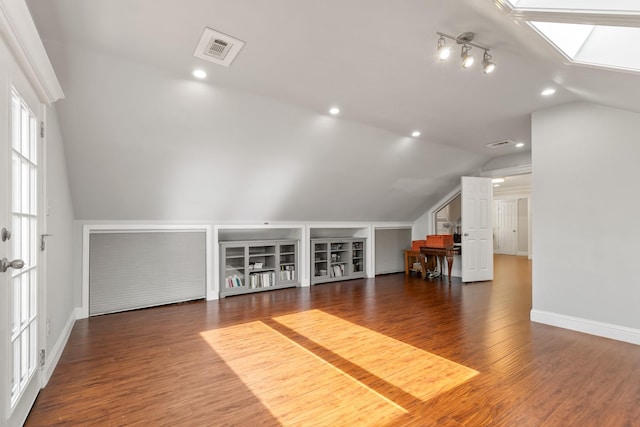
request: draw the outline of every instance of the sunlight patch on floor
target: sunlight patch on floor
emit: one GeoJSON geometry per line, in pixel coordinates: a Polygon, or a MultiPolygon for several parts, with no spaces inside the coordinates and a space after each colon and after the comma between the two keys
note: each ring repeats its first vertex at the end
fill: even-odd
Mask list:
{"type": "Polygon", "coordinates": [[[258,321],[202,332],[201,335],[244,384],[281,423],[289,425],[316,424],[322,419],[321,425],[384,425],[409,414],[407,410],[387,396],[397,395],[388,389],[400,390],[420,401],[427,401],[461,384],[479,373],[474,370],[382,334],[318,310],[309,311],[276,317],[271,319],[287,329],[311,341],[348,362],[343,371],[296,342],[263,322],[258,321]],[[348,363],[366,373],[361,381],[349,375],[348,363]]]}
{"type": "Polygon", "coordinates": [[[201,335],[208,343],[280,423],[291,425],[312,425],[322,419],[322,425],[367,425],[390,422],[407,412],[401,407],[261,322],[257,321],[244,324],[202,332],[201,335]],[[369,416],[375,412],[375,420],[369,416]]]}
{"type": "Polygon", "coordinates": [[[375,376],[423,401],[430,399],[457,386],[475,376],[479,372],[382,334],[318,310],[311,310],[278,317],[272,319],[290,329],[365,370],[375,376]]]}

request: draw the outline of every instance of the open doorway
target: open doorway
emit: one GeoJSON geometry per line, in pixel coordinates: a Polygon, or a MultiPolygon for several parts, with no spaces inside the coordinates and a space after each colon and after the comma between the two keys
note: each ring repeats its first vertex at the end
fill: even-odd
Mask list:
{"type": "MultiPolygon", "coordinates": [[[[532,174],[530,166],[488,171],[483,176],[490,178],[500,178],[505,179],[497,186],[492,188],[493,200],[517,200],[520,216],[518,220],[518,248],[515,255],[526,257],[530,260],[532,256],[531,246],[532,226],[531,206],[532,188],[532,174]]],[[[460,187],[456,187],[422,217],[417,220],[412,233],[413,239],[423,239],[426,234],[454,234],[454,241],[457,240],[456,231],[460,229],[462,224],[461,215],[459,204],[460,187]]],[[[453,264],[452,277],[462,277],[461,256],[455,255],[453,264]]]]}
{"type": "Polygon", "coordinates": [[[494,250],[494,254],[526,256],[531,259],[531,224],[530,205],[532,188],[531,183],[532,175],[528,174],[516,175],[494,178],[493,198],[494,250]]]}

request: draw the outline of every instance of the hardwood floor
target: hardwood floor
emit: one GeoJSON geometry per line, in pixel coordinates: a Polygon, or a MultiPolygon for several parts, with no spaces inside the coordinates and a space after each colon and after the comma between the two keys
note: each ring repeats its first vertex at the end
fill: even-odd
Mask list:
{"type": "Polygon", "coordinates": [[[68,345],[47,387],[42,390],[28,419],[26,426],[66,425],[241,426],[313,425],[522,426],[640,426],[640,347],[529,322],[531,295],[531,263],[522,257],[495,256],[496,279],[492,282],[461,285],[459,281],[426,281],[400,274],[227,298],[219,301],[189,303],[90,318],[76,322],[68,345]]]}

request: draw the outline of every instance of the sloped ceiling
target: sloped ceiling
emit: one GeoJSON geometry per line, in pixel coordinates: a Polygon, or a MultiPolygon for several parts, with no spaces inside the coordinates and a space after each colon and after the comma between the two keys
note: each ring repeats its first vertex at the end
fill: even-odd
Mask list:
{"type": "Polygon", "coordinates": [[[530,150],[530,112],[557,104],[579,100],[600,102],[623,108],[640,110],[638,76],[569,66],[527,28],[516,24],[490,1],[302,0],[238,1],[206,0],[29,0],[28,5],[67,97],[56,104],[63,136],[77,219],[133,220],[308,221],[408,221],[416,219],[458,182],[460,176],[470,173],[495,156],[511,154],[514,147],[490,150],[484,144],[505,139],[525,142],[530,150]],[[435,58],[436,30],[452,34],[474,30],[480,43],[490,46],[499,69],[486,77],[479,69],[461,70],[457,62],[439,63],[435,58]],[[210,27],[246,41],[246,45],[229,69],[194,58],[192,54],[204,27],[210,27]],[[553,99],[539,97],[541,89],[552,84],[560,89],[553,99]],[[190,75],[194,68],[204,69],[209,77],[199,82],[190,75]],[[337,118],[325,113],[334,104],[343,111],[337,118]],[[408,137],[414,128],[423,131],[419,138],[408,137]]]}

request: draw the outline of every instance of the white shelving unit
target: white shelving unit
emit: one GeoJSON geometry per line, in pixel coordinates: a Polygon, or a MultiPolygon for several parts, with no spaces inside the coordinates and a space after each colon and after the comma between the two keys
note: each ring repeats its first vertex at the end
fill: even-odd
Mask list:
{"type": "Polygon", "coordinates": [[[323,238],[321,239],[311,239],[311,284],[315,284],[360,278],[364,278],[366,273],[366,239],[362,238],[323,238]]]}
{"type": "Polygon", "coordinates": [[[299,286],[298,249],[298,240],[264,240],[262,241],[237,241],[220,243],[220,297],[299,286]]]}

